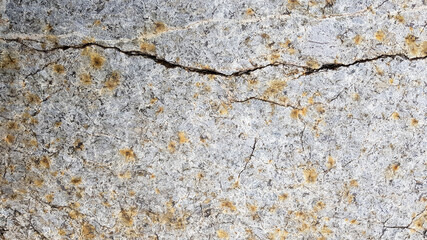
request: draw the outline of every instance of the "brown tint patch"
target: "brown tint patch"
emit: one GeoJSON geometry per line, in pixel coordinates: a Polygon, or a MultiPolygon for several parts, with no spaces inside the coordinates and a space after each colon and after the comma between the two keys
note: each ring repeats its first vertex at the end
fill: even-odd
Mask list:
{"type": "Polygon", "coordinates": [[[53,67],[54,72],[58,74],[63,74],[65,71],[65,69],[63,65],[59,64],[55,64],[53,67]]]}
{"type": "Polygon", "coordinates": [[[140,47],[141,51],[145,52],[149,52],[154,53],[156,52],[156,47],[155,45],[151,43],[144,42],[140,44],[140,47]]]}
{"type": "Polygon", "coordinates": [[[15,141],[15,137],[12,135],[8,135],[10,134],[6,135],[5,139],[6,143],[11,144],[15,141]]]}
{"type": "Polygon", "coordinates": [[[50,167],[51,162],[49,157],[47,156],[43,156],[40,160],[39,165],[44,168],[49,169],[50,167]]]}
{"type": "Polygon", "coordinates": [[[80,177],[72,177],[71,182],[72,184],[77,185],[81,184],[82,182],[82,178],[80,177]]]}
{"type": "Polygon", "coordinates": [[[385,38],[385,34],[383,30],[380,30],[375,33],[375,37],[378,41],[383,42],[385,38]]]}
{"type": "Polygon", "coordinates": [[[353,40],[355,41],[353,42],[357,45],[359,45],[361,43],[362,39],[362,38],[360,35],[356,35],[353,40]]]}
{"type": "Polygon", "coordinates": [[[80,80],[82,84],[89,85],[92,83],[92,79],[91,75],[87,73],[84,73],[80,75],[80,80]]]}
{"type": "Polygon", "coordinates": [[[287,86],[287,82],[282,80],[274,80],[270,82],[269,81],[269,86],[265,92],[264,91],[264,96],[269,97],[273,96],[282,92],[283,92],[284,88],[287,86]]]}
{"type": "Polygon", "coordinates": [[[105,59],[104,57],[97,53],[93,52],[90,55],[90,66],[95,69],[100,69],[104,65],[105,59]]]}
{"type": "Polygon", "coordinates": [[[125,157],[126,161],[134,161],[136,157],[136,155],[133,151],[132,149],[123,149],[119,150],[120,154],[125,157]]]}
{"type": "Polygon", "coordinates": [[[335,160],[331,157],[333,156],[328,156],[326,164],[327,168],[331,169],[331,168],[335,166],[335,160]]]}
{"type": "Polygon", "coordinates": [[[288,194],[284,193],[280,195],[279,198],[280,201],[284,201],[288,198],[288,194]]]}
{"type": "Polygon", "coordinates": [[[0,64],[0,68],[5,69],[14,69],[16,70],[20,68],[19,65],[19,61],[18,57],[13,54],[6,52],[5,51],[2,55],[2,58],[0,64]]]}
{"type": "Polygon", "coordinates": [[[227,200],[223,200],[221,203],[221,208],[223,208],[225,210],[234,211],[232,212],[236,211],[236,207],[235,206],[231,201],[227,200]]]}
{"type": "Polygon", "coordinates": [[[225,230],[221,229],[219,229],[218,231],[217,229],[217,234],[218,238],[223,239],[228,239],[229,235],[225,230]]]}
{"type": "Polygon", "coordinates": [[[35,94],[29,93],[26,96],[26,98],[29,104],[40,104],[41,102],[41,100],[39,96],[35,94]]]}
{"type": "Polygon", "coordinates": [[[153,25],[155,25],[155,32],[158,33],[165,32],[167,29],[167,25],[166,27],[165,23],[161,22],[157,22],[153,25]]]}
{"type": "Polygon", "coordinates": [[[120,76],[118,72],[116,71],[115,70],[107,80],[104,85],[104,87],[111,91],[115,89],[120,83],[120,76]]]}
{"type": "Polygon", "coordinates": [[[94,239],[96,231],[94,226],[88,223],[83,223],[81,230],[82,237],[85,239],[94,239]]]}
{"type": "Polygon", "coordinates": [[[168,149],[170,153],[174,153],[176,149],[176,142],[172,141],[170,141],[168,145],[168,149]]]}
{"type": "Polygon", "coordinates": [[[411,120],[411,126],[415,126],[414,127],[418,125],[419,121],[417,119],[413,118],[411,120]]]}
{"type": "Polygon", "coordinates": [[[121,210],[120,215],[120,219],[121,221],[124,225],[129,227],[133,225],[133,215],[135,214],[135,210],[134,209],[131,209],[127,210],[121,210]]]}
{"type": "Polygon", "coordinates": [[[315,169],[305,169],[303,172],[306,182],[311,183],[313,183],[317,181],[317,177],[318,175],[315,169]]]}
{"type": "Polygon", "coordinates": [[[181,144],[186,143],[188,142],[188,138],[187,138],[185,133],[183,132],[178,132],[179,142],[181,144]]]}
{"type": "Polygon", "coordinates": [[[84,145],[80,139],[78,139],[74,142],[73,146],[74,144],[74,149],[78,151],[82,151],[84,149],[84,145]]]}

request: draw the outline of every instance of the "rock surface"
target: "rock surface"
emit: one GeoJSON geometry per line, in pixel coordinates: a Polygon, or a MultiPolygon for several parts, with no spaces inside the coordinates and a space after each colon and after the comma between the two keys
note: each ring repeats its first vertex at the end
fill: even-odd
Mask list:
{"type": "Polygon", "coordinates": [[[2,0],[0,4],[0,183],[0,238],[9,239],[426,239],[427,233],[427,4],[424,0],[359,0],[298,0],[134,1],[85,1],[68,0],[34,1],[2,0]]]}

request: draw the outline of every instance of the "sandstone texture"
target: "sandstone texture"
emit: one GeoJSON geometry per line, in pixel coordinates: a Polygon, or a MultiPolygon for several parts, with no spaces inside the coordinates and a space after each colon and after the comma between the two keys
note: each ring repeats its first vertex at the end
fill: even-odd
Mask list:
{"type": "Polygon", "coordinates": [[[427,2],[423,0],[183,0],[178,1],[136,0],[0,0],[0,239],[328,239],[427,239],[427,2]]]}

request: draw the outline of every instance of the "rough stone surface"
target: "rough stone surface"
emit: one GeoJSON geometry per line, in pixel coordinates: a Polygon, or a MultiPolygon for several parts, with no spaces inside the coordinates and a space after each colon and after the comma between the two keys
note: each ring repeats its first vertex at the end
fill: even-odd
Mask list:
{"type": "Polygon", "coordinates": [[[423,0],[264,0],[166,1],[0,0],[0,239],[15,239],[427,239],[427,3],[423,0]]]}

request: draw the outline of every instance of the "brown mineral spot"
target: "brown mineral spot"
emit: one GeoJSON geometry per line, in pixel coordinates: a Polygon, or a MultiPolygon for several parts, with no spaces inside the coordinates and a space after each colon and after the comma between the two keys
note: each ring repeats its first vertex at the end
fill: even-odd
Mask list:
{"type": "Polygon", "coordinates": [[[153,104],[157,102],[159,100],[157,98],[153,98],[151,99],[150,100],[150,104],[153,104]]]}
{"type": "Polygon", "coordinates": [[[306,61],[307,68],[308,67],[312,69],[316,69],[320,68],[320,66],[318,62],[314,59],[310,59],[306,61]]]}
{"type": "Polygon", "coordinates": [[[266,33],[262,33],[261,36],[263,39],[268,39],[271,37],[266,33]]]}
{"type": "Polygon", "coordinates": [[[236,211],[236,207],[235,206],[231,201],[227,200],[223,200],[221,203],[221,207],[225,210],[236,211]]]}
{"type": "Polygon", "coordinates": [[[70,218],[76,220],[74,219],[78,219],[82,216],[81,215],[77,210],[70,210],[68,213],[68,215],[70,218]]]}
{"type": "Polygon", "coordinates": [[[60,236],[65,236],[66,235],[66,231],[64,229],[60,229],[59,228],[58,233],[60,236]]]}
{"type": "Polygon", "coordinates": [[[324,235],[329,235],[333,232],[328,226],[324,225],[321,230],[321,233],[324,235]]]}
{"type": "Polygon", "coordinates": [[[80,80],[82,84],[86,85],[90,85],[92,83],[92,79],[91,75],[87,73],[84,73],[80,75],[80,80]]]}
{"type": "Polygon", "coordinates": [[[391,168],[391,170],[395,172],[396,171],[400,168],[400,163],[395,163],[393,164],[392,164],[390,168],[391,168]]]}
{"type": "Polygon", "coordinates": [[[35,178],[34,183],[37,187],[41,187],[43,185],[44,181],[43,179],[36,179],[35,178]]]}
{"type": "Polygon", "coordinates": [[[335,160],[331,157],[333,156],[328,156],[328,158],[326,162],[326,167],[330,169],[334,167],[335,165],[335,160]]]}
{"type": "Polygon", "coordinates": [[[82,225],[81,232],[83,239],[94,239],[96,231],[94,226],[86,222],[82,225]]]}
{"type": "Polygon", "coordinates": [[[164,107],[159,107],[157,111],[156,110],[156,115],[161,114],[159,113],[163,113],[164,109],[164,107]]]}
{"type": "Polygon", "coordinates": [[[6,142],[6,143],[11,144],[15,141],[15,137],[11,135],[8,134],[4,139],[6,142]]]}
{"type": "Polygon", "coordinates": [[[394,79],[390,78],[389,80],[389,84],[393,84],[394,83],[394,79]]]}
{"type": "Polygon", "coordinates": [[[227,104],[223,102],[221,102],[221,105],[219,107],[219,111],[220,115],[224,115],[228,114],[228,110],[231,109],[231,105],[227,104]]]}
{"type": "Polygon", "coordinates": [[[133,225],[133,217],[134,213],[132,209],[128,210],[122,210],[120,213],[120,219],[121,221],[124,225],[129,227],[133,225]]]}
{"type": "Polygon", "coordinates": [[[253,213],[257,211],[258,207],[256,205],[248,204],[247,203],[247,207],[249,211],[253,213]]]}
{"type": "Polygon", "coordinates": [[[227,239],[229,238],[229,234],[225,231],[221,229],[219,230],[217,230],[217,234],[218,238],[223,239],[227,239]]]}
{"type": "Polygon", "coordinates": [[[326,204],[324,202],[320,201],[318,201],[315,206],[314,209],[316,211],[318,211],[325,208],[326,206],[326,204]]]}
{"type": "Polygon", "coordinates": [[[415,228],[419,229],[423,229],[424,224],[425,222],[426,216],[422,216],[420,217],[414,221],[414,224],[415,228]]]}
{"type": "Polygon", "coordinates": [[[263,96],[270,97],[283,92],[284,88],[287,86],[287,82],[282,80],[273,80],[268,83],[269,85],[269,86],[265,91],[263,96]]]}
{"type": "Polygon", "coordinates": [[[39,96],[35,94],[29,93],[28,93],[26,97],[27,100],[29,104],[40,104],[41,102],[41,100],[39,96]]]}
{"type": "Polygon", "coordinates": [[[2,57],[0,64],[0,68],[3,69],[12,69],[16,70],[20,68],[19,66],[19,62],[18,57],[14,56],[15,55],[7,52],[3,52],[2,57]]]}
{"type": "Polygon", "coordinates": [[[15,130],[19,128],[19,124],[15,122],[11,121],[9,123],[8,121],[7,128],[10,130],[15,130]]]}
{"type": "Polygon", "coordinates": [[[107,80],[104,85],[105,87],[106,88],[111,91],[113,90],[119,85],[120,81],[120,76],[118,72],[117,71],[113,71],[110,76],[107,80]]]}
{"type": "Polygon", "coordinates": [[[101,25],[101,21],[98,19],[99,20],[95,20],[93,23],[93,26],[100,26],[101,25]]]}
{"type": "Polygon", "coordinates": [[[50,168],[50,164],[51,162],[49,157],[47,156],[43,156],[40,160],[39,164],[41,168],[42,167],[48,169],[50,168]]]}
{"type": "Polygon", "coordinates": [[[96,52],[92,52],[90,55],[90,65],[92,68],[99,69],[102,67],[106,59],[97,53],[96,52]]]}
{"type": "Polygon", "coordinates": [[[299,1],[297,0],[288,0],[288,2],[287,7],[292,10],[293,9],[297,6],[299,5],[299,1]]]}
{"type": "Polygon", "coordinates": [[[65,69],[63,65],[59,64],[55,64],[53,67],[54,72],[58,74],[63,74],[65,71],[65,69]]]}
{"type": "Polygon", "coordinates": [[[156,51],[156,46],[153,44],[145,42],[144,42],[140,44],[140,49],[144,52],[150,52],[155,53],[156,51]]]}
{"type": "Polygon", "coordinates": [[[375,37],[378,41],[383,42],[385,37],[385,34],[383,30],[379,30],[375,33],[375,37]]]}
{"type": "Polygon", "coordinates": [[[351,222],[349,223],[354,224],[358,224],[358,221],[354,219],[353,219],[349,221],[351,222]]]}
{"type": "Polygon", "coordinates": [[[399,14],[398,14],[395,16],[394,17],[397,21],[401,23],[405,23],[405,20],[403,16],[399,14]]]}
{"type": "Polygon", "coordinates": [[[178,132],[179,143],[181,144],[186,143],[188,142],[188,138],[186,136],[185,132],[178,132]]]}
{"type": "Polygon", "coordinates": [[[57,128],[61,126],[62,124],[62,122],[55,122],[55,128],[57,128]]]}
{"type": "Polygon", "coordinates": [[[304,169],[303,172],[306,182],[311,183],[313,183],[317,181],[317,177],[318,175],[315,169],[304,169]]]}
{"type": "Polygon", "coordinates": [[[136,194],[137,193],[133,190],[132,189],[129,193],[130,196],[135,196],[136,194]]]}
{"type": "Polygon", "coordinates": [[[127,172],[119,173],[118,176],[119,178],[126,179],[130,179],[132,176],[130,171],[125,171],[127,172]]]}
{"type": "Polygon", "coordinates": [[[124,159],[129,162],[130,161],[135,161],[136,156],[132,149],[125,148],[127,149],[123,149],[119,150],[119,153],[126,158],[124,159]]]}
{"type": "Polygon", "coordinates": [[[400,119],[400,117],[399,113],[395,112],[393,112],[391,116],[392,118],[396,120],[400,119]]]}
{"type": "Polygon", "coordinates": [[[45,197],[46,201],[49,203],[51,203],[53,201],[54,197],[54,195],[52,194],[47,194],[45,197]]]}
{"type": "Polygon", "coordinates": [[[278,53],[272,53],[269,57],[269,59],[270,63],[274,64],[275,63],[280,59],[280,54],[278,53]]]}
{"type": "Polygon", "coordinates": [[[413,126],[413,127],[417,126],[419,122],[418,121],[417,119],[413,118],[411,120],[411,126],[413,126]]]}
{"type": "Polygon", "coordinates": [[[166,31],[167,29],[167,25],[166,27],[165,23],[161,22],[157,22],[153,25],[155,25],[155,31],[156,33],[160,33],[166,31]]]}
{"type": "Polygon", "coordinates": [[[84,145],[80,139],[78,139],[74,142],[73,146],[74,144],[74,149],[80,151],[82,151],[84,149],[84,145]]]}
{"type": "Polygon", "coordinates": [[[71,183],[75,185],[78,185],[82,183],[82,178],[80,177],[72,177],[71,179],[71,183]]]}
{"type": "Polygon", "coordinates": [[[80,207],[81,206],[79,202],[71,202],[69,205],[70,208],[75,209],[80,207]]]}
{"type": "Polygon", "coordinates": [[[353,187],[358,187],[359,186],[357,180],[353,179],[351,180],[350,181],[350,186],[353,187]]]}
{"type": "Polygon", "coordinates": [[[353,39],[355,44],[358,45],[361,43],[362,39],[363,38],[359,35],[356,35],[353,39]]]}
{"type": "Polygon", "coordinates": [[[298,113],[299,113],[298,109],[292,109],[290,114],[291,118],[296,119],[298,118],[298,113]]]}
{"type": "Polygon", "coordinates": [[[255,14],[254,10],[252,8],[248,8],[247,10],[246,8],[245,14],[249,16],[251,16],[255,14]]]}
{"type": "Polygon", "coordinates": [[[170,153],[174,153],[176,149],[176,142],[172,141],[170,141],[168,145],[168,149],[170,153]]]}
{"type": "Polygon", "coordinates": [[[284,201],[288,198],[288,194],[286,193],[281,194],[279,197],[278,197],[280,201],[284,201]]]}

